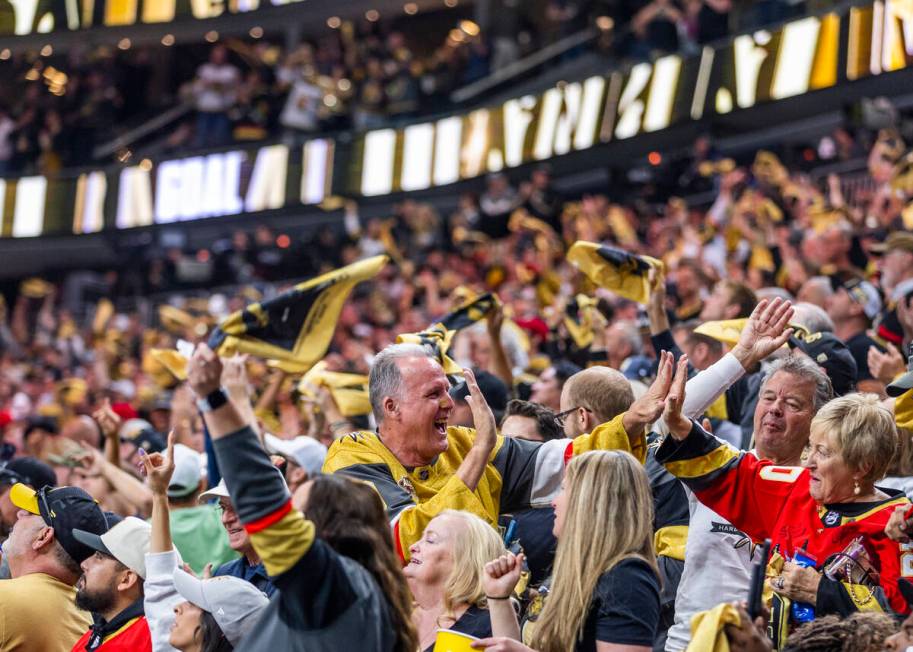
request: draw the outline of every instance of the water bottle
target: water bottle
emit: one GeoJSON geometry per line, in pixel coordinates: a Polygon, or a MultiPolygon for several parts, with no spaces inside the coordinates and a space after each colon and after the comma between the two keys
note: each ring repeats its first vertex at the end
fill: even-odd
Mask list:
{"type": "MultiPolygon", "coordinates": [[[[791,615],[793,620],[800,624],[809,622],[815,619],[815,612],[814,605],[807,603],[793,602],[791,606],[791,615]]],[[[816,559],[807,554],[805,550],[799,549],[795,554],[792,562],[802,567],[816,568],[816,559]]]]}

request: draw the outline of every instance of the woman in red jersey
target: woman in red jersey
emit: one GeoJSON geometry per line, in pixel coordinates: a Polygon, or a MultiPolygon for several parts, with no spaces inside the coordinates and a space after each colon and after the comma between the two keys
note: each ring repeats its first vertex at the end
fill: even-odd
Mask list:
{"type": "Polygon", "coordinates": [[[856,611],[892,611],[905,614],[910,610],[897,588],[897,578],[913,576],[913,550],[889,538],[883,530],[895,508],[911,504],[901,492],[874,486],[884,476],[896,448],[896,430],[892,414],[880,406],[875,395],[850,394],[831,401],[819,411],[812,422],[809,443],[803,467],[780,467],[727,445],[681,414],[687,369],[680,365],[667,401],[665,419],[671,434],[657,451],[656,458],[693,490],[699,499],[757,542],[770,537],[775,551],[768,569],[769,585],[773,590],[771,628],[775,642],[782,642],[797,619],[794,602],[803,606],[805,618],[834,613],[845,616],[856,611]]]}

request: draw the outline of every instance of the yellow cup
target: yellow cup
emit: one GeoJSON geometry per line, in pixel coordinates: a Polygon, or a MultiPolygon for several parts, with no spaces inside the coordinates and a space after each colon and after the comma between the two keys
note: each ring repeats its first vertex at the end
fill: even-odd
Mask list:
{"type": "Polygon", "coordinates": [[[470,643],[479,639],[470,635],[450,630],[442,629],[438,631],[433,652],[474,652],[474,648],[470,648],[470,643]]]}

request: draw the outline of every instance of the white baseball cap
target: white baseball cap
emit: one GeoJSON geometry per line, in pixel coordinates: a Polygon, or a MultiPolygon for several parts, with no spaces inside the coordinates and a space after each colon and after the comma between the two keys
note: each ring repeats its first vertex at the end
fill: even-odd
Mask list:
{"type": "Polygon", "coordinates": [[[199,502],[204,502],[211,498],[230,498],[230,495],[223,477],[216,486],[202,493],[199,497],[199,502]]]}
{"type": "Polygon", "coordinates": [[[240,642],[253,628],[269,601],[266,595],[249,582],[233,576],[220,576],[201,580],[176,567],[173,574],[175,588],[184,599],[211,614],[230,643],[236,648],[240,642]]]}
{"type": "Polygon", "coordinates": [[[75,528],[72,531],[74,538],[81,543],[97,551],[110,556],[139,575],[144,581],[146,576],[145,556],[148,551],[151,537],[151,524],[135,517],[126,517],[106,532],[100,535],[75,528]]]}
{"type": "Polygon", "coordinates": [[[305,436],[299,436],[289,440],[282,439],[266,432],[264,439],[267,452],[280,455],[292,461],[302,468],[312,478],[320,474],[327,452],[327,448],[315,439],[305,436]]]}
{"type": "Polygon", "coordinates": [[[202,477],[202,456],[188,446],[181,444],[174,444],[174,462],[175,468],[168,488],[167,495],[173,498],[179,498],[189,495],[198,488],[202,477]]]}

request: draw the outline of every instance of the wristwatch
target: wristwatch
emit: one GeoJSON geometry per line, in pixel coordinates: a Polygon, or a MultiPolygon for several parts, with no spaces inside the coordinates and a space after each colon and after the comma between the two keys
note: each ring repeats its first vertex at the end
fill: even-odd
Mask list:
{"type": "Polygon", "coordinates": [[[219,408],[228,403],[229,399],[225,390],[220,387],[204,397],[197,399],[196,403],[198,410],[202,413],[207,413],[219,408]]]}

